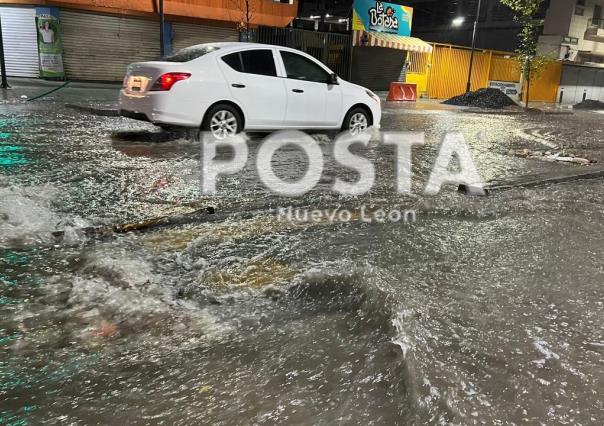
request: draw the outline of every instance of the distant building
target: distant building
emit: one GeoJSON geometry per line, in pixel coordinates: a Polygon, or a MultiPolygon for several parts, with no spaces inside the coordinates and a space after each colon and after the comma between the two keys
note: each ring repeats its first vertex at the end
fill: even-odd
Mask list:
{"type": "MultiPolygon", "coordinates": [[[[427,41],[465,46],[471,46],[473,28],[478,4],[478,0],[407,0],[402,3],[414,8],[413,36],[421,38],[427,41]],[[453,22],[459,18],[456,26],[453,22]]],[[[481,10],[477,35],[477,48],[507,51],[514,51],[518,46],[519,23],[514,20],[514,12],[498,0],[482,0],[481,10]]],[[[543,20],[549,1],[545,0],[536,18],[543,20]]],[[[572,4],[573,0],[561,0],[572,4]]]]}
{"type": "Polygon", "coordinates": [[[556,58],[583,64],[600,64],[604,67],[604,0],[551,0],[551,4],[546,16],[543,33],[539,41],[539,52],[556,58]]]}
{"type": "Polygon", "coordinates": [[[351,28],[352,8],[353,0],[300,0],[299,2],[297,19],[294,22],[294,27],[304,29],[332,32],[349,32],[351,28]]]}

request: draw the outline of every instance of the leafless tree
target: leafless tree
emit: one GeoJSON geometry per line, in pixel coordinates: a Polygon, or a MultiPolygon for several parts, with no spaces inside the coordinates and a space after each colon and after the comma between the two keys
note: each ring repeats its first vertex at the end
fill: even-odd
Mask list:
{"type": "Polygon", "coordinates": [[[252,22],[253,22],[256,10],[256,2],[253,0],[231,0],[232,9],[236,12],[237,16],[237,28],[241,35],[241,41],[250,41],[250,33],[252,22]]]}

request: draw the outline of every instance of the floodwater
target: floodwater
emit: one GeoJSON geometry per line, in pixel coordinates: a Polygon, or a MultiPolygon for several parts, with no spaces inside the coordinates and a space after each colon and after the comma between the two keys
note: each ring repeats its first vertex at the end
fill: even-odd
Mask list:
{"type": "MultiPolygon", "coordinates": [[[[513,189],[484,198],[466,197],[448,186],[434,198],[422,194],[440,142],[448,130],[464,133],[481,176],[488,180],[575,167],[510,156],[509,150],[524,148],[548,150],[561,145],[601,156],[603,125],[597,114],[583,113],[573,116],[497,116],[466,114],[454,109],[386,108],[383,129],[426,131],[426,146],[414,148],[414,197],[399,197],[394,193],[393,150],[373,142],[364,153],[376,164],[376,186],[368,196],[344,199],[327,190],[336,176],[347,176],[327,155],[324,175],[316,190],[298,199],[281,198],[268,192],[258,181],[251,162],[244,172],[220,180],[220,197],[201,196],[199,185],[199,144],[189,137],[161,133],[151,126],[119,118],[88,116],[64,107],[65,101],[111,101],[114,92],[65,89],[52,99],[35,102],[7,101],[0,106],[0,424],[201,424],[224,425],[260,424],[377,425],[444,424],[604,424],[604,269],[602,265],[604,192],[601,179],[527,189],[513,189]],[[356,209],[363,204],[371,210],[415,209],[417,219],[411,223],[290,223],[279,219],[270,209],[287,207],[356,209]],[[211,206],[217,211],[215,221],[201,219],[119,235],[92,235],[88,230],[164,216],[180,215],[211,206]]],[[[273,162],[278,175],[293,178],[305,171],[304,157],[296,151],[280,152],[273,162]]],[[[332,135],[313,135],[328,154],[332,135]]],[[[263,136],[251,135],[248,143],[253,154],[263,136]]]]}

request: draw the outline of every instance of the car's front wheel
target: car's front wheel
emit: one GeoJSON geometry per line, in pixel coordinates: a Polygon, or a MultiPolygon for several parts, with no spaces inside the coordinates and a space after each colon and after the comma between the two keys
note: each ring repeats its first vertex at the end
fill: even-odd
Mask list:
{"type": "Polygon", "coordinates": [[[243,130],[243,121],[241,115],[237,109],[230,105],[226,104],[219,104],[212,107],[207,113],[202,126],[202,130],[210,132],[215,137],[218,139],[223,139],[235,135],[243,130]]]}
{"type": "Polygon", "coordinates": [[[357,107],[350,110],[346,116],[343,125],[342,130],[348,131],[352,134],[357,134],[361,133],[366,130],[371,126],[371,115],[363,108],[357,107]]]}

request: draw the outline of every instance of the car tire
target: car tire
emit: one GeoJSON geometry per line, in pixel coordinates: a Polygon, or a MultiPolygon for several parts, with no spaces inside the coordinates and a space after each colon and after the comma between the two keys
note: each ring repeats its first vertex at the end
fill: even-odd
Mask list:
{"type": "Polygon", "coordinates": [[[342,131],[349,131],[353,134],[357,134],[369,128],[372,124],[371,116],[366,109],[359,107],[355,107],[350,110],[346,115],[342,127],[342,131]]]}
{"type": "Polygon", "coordinates": [[[239,111],[231,105],[227,104],[218,104],[211,107],[207,112],[202,123],[201,130],[205,132],[209,132],[219,139],[223,139],[230,136],[237,134],[243,131],[243,119],[239,111]]]}

